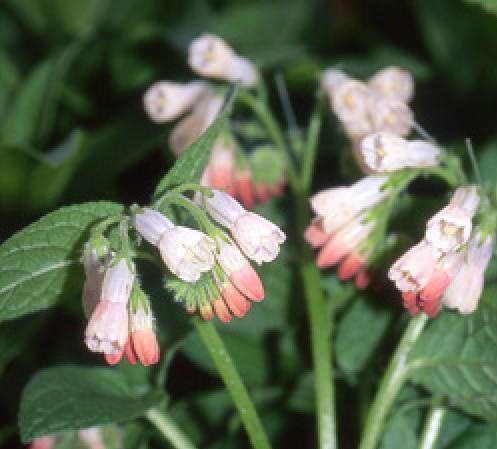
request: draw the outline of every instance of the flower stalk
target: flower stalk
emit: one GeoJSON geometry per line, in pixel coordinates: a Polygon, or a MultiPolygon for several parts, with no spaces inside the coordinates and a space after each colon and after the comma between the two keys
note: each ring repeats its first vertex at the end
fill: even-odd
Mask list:
{"type": "Polygon", "coordinates": [[[424,426],[420,440],[418,445],[418,449],[434,449],[441,431],[442,427],[447,411],[447,407],[438,405],[440,406],[435,406],[429,410],[428,414],[425,421],[424,426]]]}
{"type": "Polygon", "coordinates": [[[174,449],[196,449],[196,447],[188,438],[172,419],[170,416],[162,412],[156,408],[152,408],[146,412],[145,416],[157,429],[167,441],[174,449]]]}

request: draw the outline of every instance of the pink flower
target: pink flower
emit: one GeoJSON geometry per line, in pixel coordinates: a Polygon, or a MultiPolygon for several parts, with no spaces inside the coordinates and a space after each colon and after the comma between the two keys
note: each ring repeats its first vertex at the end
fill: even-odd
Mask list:
{"type": "Polygon", "coordinates": [[[235,171],[235,176],[234,180],[235,184],[235,189],[236,197],[240,199],[245,208],[252,209],[255,205],[256,200],[254,192],[254,186],[252,181],[252,177],[251,173],[249,169],[239,171],[235,171]]]}
{"type": "Polygon", "coordinates": [[[395,98],[384,97],[380,96],[371,96],[368,105],[373,131],[382,131],[389,132],[398,136],[407,136],[411,129],[414,118],[411,110],[405,103],[395,98]]]}
{"type": "Polygon", "coordinates": [[[29,449],[52,449],[55,443],[56,437],[54,436],[45,436],[41,437],[38,437],[34,439],[31,443],[29,447],[29,449]]]}
{"type": "Polygon", "coordinates": [[[250,301],[226,278],[222,281],[218,281],[218,286],[224,301],[231,314],[239,318],[243,317],[247,313],[251,306],[250,301]]]}
{"type": "Polygon", "coordinates": [[[428,221],[425,237],[426,241],[433,245],[441,251],[446,252],[457,249],[463,244],[467,242],[470,236],[472,227],[472,220],[479,204],[479,194],[476,186],[459,187],[455,192],[449,204],[428,221]]]}
{"type": "Polygon", "coordinates": [[[220,136],[215,142],[209,162],[206,169],[209,170],[209,182],[208,186],[216,189],[220,189],[225,191],[229,194],[233,195],[235,191],[234,182],[234,157],[234,145],[232,141],[224,136],[220,136]]]}
{"type": "Polygon", "coordinates": [[[488,235],[484,238],[479,231],[470,241],[465,255],[465,259],[457,273],[446,291],[442,301],[445,306],[451,309],[455,309],[464,314],[469,314],[476,310],[477,305],[482,292],[484,281],[484,273],[493,253],[494,245],[494,240],[492,236],[488,235]]]}
{"type": "Polygon", "coordinates": [[[134,216],[134,226],[141,236],[150,243],[156,247],[165,232],[174,228],[174,223],[169,220],[166,216],[153,209],[145,207],[142,211],[134,216]]]}
{"type": "Polygon", "coordinates": [[[78,432],[78,435],[80,439],[84,444],[87,449],[105,449],[106,447],[102,437],[101,428],[99,427],[92,427],[83,429],[78,432]]]}
{"type": "MultiPolygon", "coordinates": [[[[83,286],[82,299],[82,303],[85,316],[89,318],[100,300],[101,291],[104,274],[104,261],[99,256],[95,247],[90,247],[88,243],[85,246],[83,257],[83,262],[85,274],[85,280],[83,286]]],[[[104,248],[105,255],[108,255],[108,248],[104,248]]]]}
{"type": "Polygon", "coordinates": [[[368,82],[369,86],[381,95],[394,98],[403,102],[408,102],[412,99],[414,91],[414,81],[411,74],[405,70],[394,66],[382,69],[372,76],[368,82]]]}

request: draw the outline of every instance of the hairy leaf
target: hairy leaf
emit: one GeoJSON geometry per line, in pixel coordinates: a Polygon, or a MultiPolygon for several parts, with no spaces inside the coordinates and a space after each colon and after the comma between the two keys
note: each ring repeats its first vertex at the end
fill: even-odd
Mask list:
{"type": "Polygon", "coordinates": [[[57,433],[131,419],[142,415],[145,411],[161,402],[164,394],[159,390],[145,392],[141,389],[134,390],[133,385],[123,373],[111,368],[93,368],[73,366],[60,366],[43,370],[34,376],[24,389],[21,400],[19,419],[22,440],[26,442],[31,441],[34,437],[57,433]]]}
{"type": "Polygon", "coordinates": [[[104,202],[93,202],[61,208],[47,215],[14,235],[0,246],[0,321],[11,319],[51,306],[62,296],[69,285],[74,268],[78,269],[82,243],[89,226],[101,218],[122,213],[122,206],[114,203],[104,202]]]}

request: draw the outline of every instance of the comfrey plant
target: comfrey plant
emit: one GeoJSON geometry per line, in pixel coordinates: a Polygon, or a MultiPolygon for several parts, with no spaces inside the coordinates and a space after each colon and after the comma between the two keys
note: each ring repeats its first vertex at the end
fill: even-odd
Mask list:
{"type": "MultiPolygon", "coordinates": [[[[481,300],[486,271],[494,253],[497,226],[496,189],[466,176],[461,156],[434,141],[415,120],[410,104],[414,94],[414,79],[404,68],[386,67],[364,83],[333,67],[322,72],[315,105],[306,128],[283,131],[270,108],[263,72],[251,61],[239,55],[221,38],[207,33],[190,42],[187,60],[194,73],[218,81],[156,82],[143,95],[146,114],[159,126],[179,118],[169,135],[169,146],[178,159],[158,184],[149,204],[127,206],[106,202],[89,203],[58,209],[12,237],[0,247],[0,257],[13,276],[0,282],[2,319],[10,319],[51,306],[73,285],[68,280],[81,280],[82,312],[87,320],[85,331],[72,333],[111,367],[62,366],[41,371],[25,388],[20,409],[21,437],[35,448],[51,448],[64,432],[82,429],[78,436],[88,448],[104,447],[97,427],[110,422],[122,423],[143,416],[177,449],[194,449],[197,437],[181,430],[164,398],[166,371],[183,337],[173,342],[163,336],[164,326],[194,328],[196,337],[204,344],[225,387],[253,448],[266,449],[281,436],[274,430],[268,437],[258,409],[315,403],[318,448],[335,449],[345,431],[336,426],[334,359],[344,380],[354,387],[363,371],[383,373],[375,394],[370,380],[359,388],[361,415],[359,449],[376,449],[395,417],[391,412],[408,380],[418,399],[405,407],[430,406],[419,440],[420,449],[434,448],[446,414],[452,406],[479,417],[491,415],[486,408],[459,396],[459,387],[475,397],[494,396],[493,359],[485,352],[487,370],[473,371],[480,347],[477,327],[487,330],[492,318],[488,297],[481,300]],[[251,310],[278,299],[271,286],[277,275],[262,276],[266,265],[273,266],[288,258],[289,279],[301,301],[292,305],[296,310],[307,309],[313,376],[300,376],[308,370],[296,344],[278,341],[286,349],[284,364],[294,376],[257,393],[257,409],[220,335],[236,328],[251,310]],[[312,183],[321,127],[328,111],[339,120],[361,175],[339,186],[312,193],[312,183]],[[406,320],[410,320],[385,368],[384,357],[373,356],[390,324],[393,337],[406,320]],[[418,205],[430,187],[427,178],[446,191],[447,204],[430,195],[439,211],[430,218],[418,205]],[[277,208],[251,210],[257,204],[281,196],[285,187],[289,193],[276,204],[288,212],[281,228],[263,215],[277,208]],[[407,313],[393,301],[383,315],[357,291],[401,298],[407,313]],[[459,355],[470,354],[468,365],[456,384],[446,381],[447,371],[436,372],[433,366],[456,366],[459,355]],[[55,243],[56,249],[46,253],[36,237],[55,243]],[[458,343],[446,348],[445,337],[454,331],[458,343]],[[177,303],[161,313],[164,303],[162,295],[177,303]],[[155,275],[147,277],[146,263],[154,265],[155,275]],[[192,318],[173,315],[183,307],[192,318]],[[148,277],[154,277],[160,288],[152,289],[148,277]],[[244,120],[232,119],[243,108],[244,120]],[[421,219],[423,226],[409,225],[421,219]],[[127,366],[141,364],[149,369],[127,366]]],[[[253,339],[250,348],[262,345],[261,339],[253,339]]],[[[250,335],[259,334],[258,326],[250,326],[250,335]]]]}

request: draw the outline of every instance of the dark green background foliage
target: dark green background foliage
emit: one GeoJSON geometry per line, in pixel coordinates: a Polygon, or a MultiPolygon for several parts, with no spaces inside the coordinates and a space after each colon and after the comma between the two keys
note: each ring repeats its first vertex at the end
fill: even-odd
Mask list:
{"type": "MultiPolygon", "coordinates": [[[[126,448],[158,447],[155,433],[143,422],[129,421],[154,403],[166,407],[194,442],[204,448],[240,448],[248,445],[239,420],[207,354],[180,306],[174,303],[162,287],[162,273],[150,265],[140,267],[156,313],[166,372],[123,365],[113,370],[102,367],[102,359],[86,351],[82,339],[84,321],[79,302],[82,272],[78,265],[81,231],[99,217],[121,211],[119,204],[146,203],[173,162],[167,143],[170,125],[154,126],[143,113],[141,99],[146,86],[157,79],[188,80],[194,78],[185,61],[189,40],[206,30],[222,35],[239,53],[257,61],[267,77],[274,112],[285,123],[273,78],[281,73],[289,90],[298,124],[304,126],[312,109],[319,71],[333,64],[362,79],[385,65],[396,64],[411,70],[417,81],[413,107],[418,121],[442,143],[460,153],[470,168],[463,146],[464,137],[472,137],[484,180],[495,183],[497,172],[497,0],[328,1],[314,0],[164,0],[3,0],[0,7],[0,241],[59,207],[89,201],[85,206],[64,208],[32,225],[0,249],[0,445],[19,447],[18,413],[26,440],[43,432],[71,430],[84,425],[120,422],[127,433],[126,448]],[[63,417],[49,412],[54,403],[68,408],[63,417]],[[31,250],[29,264],[16,257],[31,250]],[[46,251],[37,246],[39,239],[49,243],[46,251]],[[167,404],[157,392],[167,391],[167,404]]],[[[222,335],[249,389],[275,447],[300,448],[314,445],[313,386],[304,307],[297,277],[288,201],[285,197],[259,208],[287,231],[291,240],[276,262],[260,269],[267,293],[265,301],[254,306],[246,318],[221,328],[222,335]]],[[[497,437],[496,297],[494,268],[481,310],[470,319],[444,313],[429,328],[412,355],[416,365],[388,423],[381,448],[416,448],[416,437],[431,394],[452,406],[438,445],[439,449],[495,448],[497,437]]],[[[332,272],[327,272],[322,285],[337,306],[336,349],[338,436],[343,449],[355,446],[367,406],[393,346],[406,320],[394,292],[358,294],[350,284],[339,284],[332,272]]],[[[345,137],[330,113],[322,133],[313,189],[350,181],[345,137]]],[[[437,184],[412,185],[412,190],[420,199],[405,206],[416,214],[416,221],[403,211],[396,225],[419,237],[422,222],[442,201],[444,190],[437,184]]]]}

